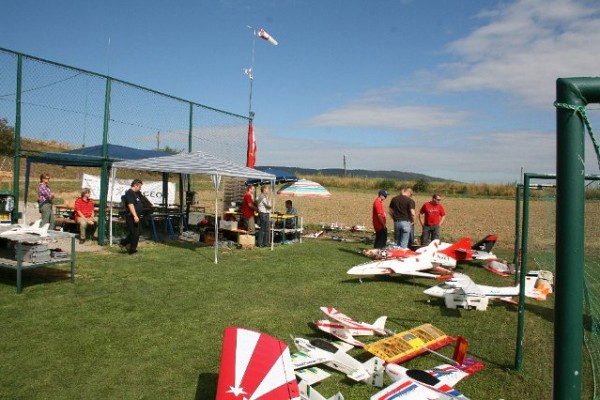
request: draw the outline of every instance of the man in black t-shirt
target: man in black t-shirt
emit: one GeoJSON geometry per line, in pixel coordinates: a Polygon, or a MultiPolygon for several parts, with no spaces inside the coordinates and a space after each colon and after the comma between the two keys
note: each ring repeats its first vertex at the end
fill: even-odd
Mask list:
{"type": "Polygon", "coordinates": [[[132,255],[137,253],[137,249],[140,233],[140,220],[143,210],[140,190],[143,184],[141,180],[137,179],[132,181],[131,188],[127,190],[123,198],[126,211],[125,216],[127,229],[128,233],[127,237],[120,241],[120,246],[127,249],[128,254],[132,255]]]}
{"type": "Polygon", "coordinates": [[[413,230],[413,226],[415,219],[415,203],[411,197],[413,192],[411,188],[407,187],[402,189],[401,194],[393,198],[390,203],[390,214],[394,222],[395,239],[397,245],[403,248],[408,248],[410,243],[409,244],[410,235],[413,230]]]}

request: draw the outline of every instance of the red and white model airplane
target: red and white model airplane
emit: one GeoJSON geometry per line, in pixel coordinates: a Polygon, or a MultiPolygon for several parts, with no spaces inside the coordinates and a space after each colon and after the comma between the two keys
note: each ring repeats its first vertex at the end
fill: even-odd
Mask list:
{"type": "MultiPolygon", "coordinates": [[[[483,261],[494,260],[498,258],[491,252],[497,240],[497,235],[488,235],[475,244],[471,246],[471,241],[469,237],[465,237],[453,244],[452,243],[440,242],[438,246],[438,250],[446,250],[452,247],[451,251],[439,253],[451,258],[439,257],[436,263],[443,266],[452,267],[456,266],[456,261],[464,261],[479,260],[483,261]]],[[[383,259],[404,258],[417,256],[424,251],[428,247],[421,247],[415,250],[399,248],[371,249],[362,252],[365,256],[378,260],[383,259]]]]}
{"type": "Polygon", "coordinates": [[[310,385],[330,376],[325,371],[314,368],[302,371],[308,380],[302,379],[297,383],[291,356],[288,347],[285,343],[266,334],[238,327],[227,327],[224,334],[223,345],[217,390],[216,400],[344,400],[343,396],[339,393],[327,399],[314,390],[310,385]]]}
{"type": "Polygon", "coordinates": [[[372,324],[356,321],[332,307],[320,307],[321,311],[327,319],[315,321],[314,323],[317,328],[334,336],[351,345],[359,347],[364,347],[364,343],[354,338],[354,336],[376,335],[380,335],[384,336],[393,333],[385,328],[385,324],[388,316],[381,316],[372,324]]]}
{"type": "Polygon", "coordinates": [[[453,388],[455,384],[468,375],[467,373],[455,367],[445,364],[439,366],[428,370],[415,370],[407,369],[396,364],[388,364],[386,367],[386,373],[395,383],[382,390],[371,397],[371,400],[421,400],[425,399],[432,400],[436,399],[441,400],[468,400],[468,398],[453,388]]]}
{"type": "Polygon", "coordinates": [[[439,250],[440,243],[439,240],[434,240],[420,252],[414,255],[398,259],[395,258],[364,263],[353,267],[348,270],[347,274],[355,276],[392,275],[408,275],[433,278],[438,279],[447,279],[451,275],[442,276],[428,272],[422,272],[429,270],[435,270],[449,274],[452,272],[439,266],[442,265],[456,265],[456,259],[453,255],[459,248],[463,248],[465,244],[460,241],[449,247],[443,250],[439,250]]]}

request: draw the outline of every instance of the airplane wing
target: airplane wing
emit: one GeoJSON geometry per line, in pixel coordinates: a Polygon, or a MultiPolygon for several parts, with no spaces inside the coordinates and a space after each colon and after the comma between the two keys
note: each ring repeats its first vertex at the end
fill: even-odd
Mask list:
{"type": "Polygon", "coordinates": [[[304,352],[298,352],[291,354],[291,361],[294,369],[301,369],[306,367],[331,361],[331,357],[324,355],[314,355],[308,354],[304,352]]]}
{"type": "MultiPolygon", "coordinates": [[[[457,368],[448,364],[443,364],[426,371],[427,373],[436,378],[444,385],[448,387],[453,387],[461,380],[470,375],[464,371],[457,368]]],[[[438,390],[440,389],[438,386],[438,390]]]]}
{"type": "Polygon", "coordinates": [[[239,400],[239,395],[249,399],[274,400],[300,400],[299,390],[293,370],[289,349],[286,344],[266,334],[238,327],[229,327],[225,329],[217,389],[216,400],[239,400]]]}
{"type": "Polygon", "coordinates": [[[455,273],[453,277],[446,282],[450,285],[454,286],[461,289],[466,295],[472,296],[485,297],[485,293],[478,285],[474,283],[468,275],[463,274],[459,273],[455,273]]]}
{"type": "Polygon", "coordinates": [[[305,368],[295,371],[295,375],[299,378],[306,382],[307,384],[311,386],[331,376],[330,374],[324,370],[318,367],[308,367],[310,368],[305,368]]]}
{"type": "Polygon", "coordinates": [[[414,381],[409,379],[404,379],[395,382],[386,388],[371,396],[370,400],[432,400],[440,398],[436,393],[420,385],[414,381]]]}

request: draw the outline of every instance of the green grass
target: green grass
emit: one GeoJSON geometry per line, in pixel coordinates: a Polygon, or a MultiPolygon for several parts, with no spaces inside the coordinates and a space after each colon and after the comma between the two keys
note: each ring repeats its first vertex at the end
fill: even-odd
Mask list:
{"type": "MultiPolygon", "coordinates": [[[[0,269],[1,370],[0,377],[0,398],[23,399],[115,398],[120,399],[214,399],[220,358],[222,334],[225,326],[236,325],[262,331],[292,344],[290,335],[309,337],[323,336],[308,323],[320,317],[319,306],[331,305],[357,319],[371,322],[381,315],[388,315],[388,328],[399,331],[429,322],[453,336],[464,335],[470,342],[469,354],[487,364],[482,371],[459,383],[457,388],[473,399],[551,399],[553,302],[527,302],[523,371],[511,371],[514,361],[517,313],[515,305],[492,303],[485,312],[446,309],[441,300],[428,301],[422,290],[434,284],[434,280],[386,278],[365,279],[363,284],[346,276],[346,269],[365,260],[358,252],[366,245],[307,239],[305,243],[278,247],[273,251],[266,249],[221,251],[218,266],[213,263],[213,248],[196,248],[177,243],[142,246],[142,258],[132,258],[113,249],[108,253],[78,253],[75,285],[69,283],[67,266],[27,271],[24,276],[24,294],[15,294],[15,271],[0,269]]],[[[364,399],[375,393],[375,389],[351,381],[335,372],[332,377],[318,385],[318,390],[328,398],[339,389],[347,400],[364,399]]],[[[508,286],[513,279],[497,277],[477,267],[466,265],[461,268],[477,282],[508,286]]],[[[425,368],[440,364],[441,360],[428,355],[410,361],[407,366],[425,368]]],[[[362,360],[369,358],[361,349],[354,349],[351,354],[362,360]]],[[[448,356],[452,349],[441,350],[448,356]]]]}

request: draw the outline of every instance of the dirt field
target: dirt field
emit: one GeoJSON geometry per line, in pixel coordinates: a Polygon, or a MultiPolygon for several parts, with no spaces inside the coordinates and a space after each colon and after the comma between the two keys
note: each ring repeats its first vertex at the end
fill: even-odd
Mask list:
{"type": "MultiPolygon", "coordinates": [[[[446,197],[442,194],[447,216],[446,221],[442,227],[442,240],[453,241],[465,236],[470,236],[474,241],[492,233],[500,235],[495,249],[514,249],[515,225],[515,201],[511,199],[466,198],[446,197]]],[[[275,211],[283,212],[285,199],[291,199],[302,217],[305,228],[313,229],[334,224],[347,228],[357,225],[363,225],[368,229],[372,229],[371,212],[376,193],[364,191],[331,188],[332,197],[327,199],[275,196],[275,211]]],[[[553,202],[532,207],[532,221],[542,221],[532,227],[531,234],[542,240],[554,223],[553,202]]],[[[214,213],[214,192],[210,190],[202,190],[197,193],[198,204],[205,206],[208,213],[214,213]]],[[[415,194],[414,198],[418,209],[425,202],[430,201],[430,195],[415,194]]],[[[29,223],[39,217],[37,210],[30,204],[27,211],[29,223]]],[[[60,197],[65,199],[76,198],[78,193],[59,192],[60,197]]],[[[395,192],[383,202],[386,209],[395,192]]],[[[393,233],[393,224],[388,217],[388,230],[393,233]]],[[[548,244],[553,243],[554,236],[543,239],[548,244]]],[[[88,251],[90,246],[86,243],[81,250],[88,251]]],[[[417,235],[420,235],[420,226],[416,226],[417,235]]],[[[219,200],[220,213],[223,206],[219,200]]]]}

